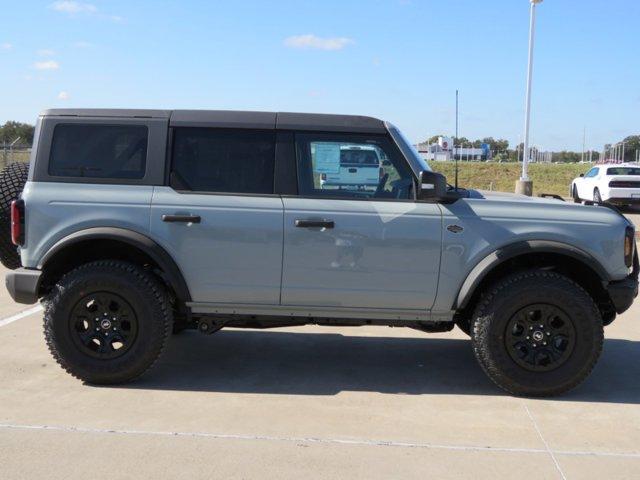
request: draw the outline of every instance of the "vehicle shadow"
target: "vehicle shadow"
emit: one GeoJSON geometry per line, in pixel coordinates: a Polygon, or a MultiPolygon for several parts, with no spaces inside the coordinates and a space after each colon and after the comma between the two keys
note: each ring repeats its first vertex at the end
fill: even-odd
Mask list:
{"type": "MultiPolygon", "coordinates": [[[[334,395],[342,391],[360,391],[417,395],[427,394],[504,395],[490,382],[476,362],[468,340],[433,338],[395,338],[351,336],[329,333],[301,333],[228,329],[209,337],[193,332],[186,332],[173,338],[155,369],[125,388],[167,390],[304,395],[334,395]]],[[[599,363],[589,379],[575,391],[563,396],[558,400],[640,404],[640,342],[616,339],[605,340],[604,352],[599,363]]]]}

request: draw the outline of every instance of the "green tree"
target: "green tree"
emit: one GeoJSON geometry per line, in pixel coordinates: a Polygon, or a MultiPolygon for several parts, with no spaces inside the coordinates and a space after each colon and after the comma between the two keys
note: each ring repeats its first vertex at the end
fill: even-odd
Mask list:
{"type": "Polygon", "coordinates": [[[35,126],[24,123],[13,121],[8,121],[0,127],[0,143],[11,143],[19,138],[19,143],[31,145],[33,141],[34,132],[35,126]]]}

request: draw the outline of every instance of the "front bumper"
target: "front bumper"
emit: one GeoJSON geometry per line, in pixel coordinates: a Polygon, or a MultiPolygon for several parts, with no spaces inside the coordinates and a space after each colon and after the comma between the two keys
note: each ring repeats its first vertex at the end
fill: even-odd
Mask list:
{"type": "Polygon", "coordinates": [[[617,313],[620,314],[627,310],[632,304],[638,293],[638,278],[640,271],[640,264],[638,258],[638,251],[634,252],[633,265],[633,271],[629,276],[622,280],[610,282],[606,287],[607,291],[617,313]]]}
{"type": "Polygon", "coordinates": [[[16,303],[31,304],[37,303],[39,297],[39,293],[42,271],[33,269],[20,268],[6,274],[5,281],[6,287],[10,295],[16,303]]]}

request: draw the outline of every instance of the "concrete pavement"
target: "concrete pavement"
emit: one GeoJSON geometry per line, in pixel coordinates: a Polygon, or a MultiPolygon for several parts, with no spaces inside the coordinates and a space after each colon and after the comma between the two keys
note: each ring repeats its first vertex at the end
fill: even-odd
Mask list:
{"type": "MultiPolygon", "coordinates": [[[[491,384],[475,362],[468,339],[458,331],[430,335],[406,329],[379,327],[346,328],[304,327],[266,331],[226,329],[208,338],[191,331],[174,337],[158,366],[136,383],[123,387],[89,387],[68,376],[51,360],[42,337],[40,311],[0,327],[0,477],[4,479],[61,478],[299,478],[374,479],[381,478],[566,479],[640,478],[640,301],[607,329],[603,356],[590,378],[574,392],[555,400],[533,400],[508,397],[491,384]]],[[[0,321],[25,308],[10,302],[3,287],[0,291],[0,321]]]]}

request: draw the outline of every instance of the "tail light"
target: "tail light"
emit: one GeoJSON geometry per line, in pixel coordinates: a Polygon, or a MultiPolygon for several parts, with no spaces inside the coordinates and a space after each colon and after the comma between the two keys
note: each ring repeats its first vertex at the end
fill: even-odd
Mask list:
{"type": "Polygon", "coordinates": [[[636,181],[627,181],[613,180],[615,181],[610,181],[608,185],[613,188],[640,188],[640,182],[636,181]]]}
{"type": "Polygon", "coordinates": [[[383,167],[380,167],[379,170],[379,178],[382,179],[385,174],[385,171],[383,167]]]}
{"type": "Polygon", "coordinates": [[[626,267],[631,267],[633,263],[634,250],[635,242],[635,233],[634,228],[630,227],[626,227],[625,233],[624,246],[624,259],[626,267]]]}
{"type": "Polygon", "coordinates": [[[322,181],[326,181],[326,173],[322,173],[321,175],[321,179],[322,181]]]}
{"type": "Polygon", "coordinates": [[[24,200],[14,200],[11,204],[11,235],[12,241],[14,245],[19,246],[24,245],[25,238],[24,237],[24,200]]]}

